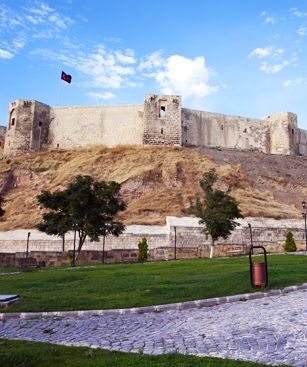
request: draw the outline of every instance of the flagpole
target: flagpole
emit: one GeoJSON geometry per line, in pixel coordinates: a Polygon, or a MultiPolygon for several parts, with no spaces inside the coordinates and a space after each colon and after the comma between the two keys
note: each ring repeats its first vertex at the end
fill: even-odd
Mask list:
{"type": "Polygon", "coordinates": [[[62,80],[60,79],[58,83],[58,87],[57,98],[57,104],[59,107],[60,103],[61,85],[62,80]]]}

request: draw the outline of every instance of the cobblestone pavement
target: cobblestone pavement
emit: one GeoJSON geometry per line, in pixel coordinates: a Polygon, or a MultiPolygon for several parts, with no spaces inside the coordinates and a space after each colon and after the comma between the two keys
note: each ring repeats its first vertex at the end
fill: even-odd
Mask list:
{"type": "Polygon", "coordinates": [[[158,354],[171,352],[254,361],[274,365],[286,364],[299,367],[307,367],[307,290],[302,290],[282,295],[197,309],[126,315],[106,316],[91,316],[75,318],[40,318],[29,320],[12,320],[0,321],[0,338],[31,340],[77,346],[87,346],[127,352],[140,352],[150,354],[158,354]]]}

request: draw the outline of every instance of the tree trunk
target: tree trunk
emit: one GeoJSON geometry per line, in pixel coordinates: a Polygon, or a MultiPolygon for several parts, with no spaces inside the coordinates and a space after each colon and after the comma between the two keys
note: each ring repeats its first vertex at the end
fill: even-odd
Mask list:
{"type": "Polygon", "coordinates": [[[86,233],[85,235],[84,231],[79,231],[79,241],[78,248],[76,252],[75,261],[77,260],[80,254],[81,250],[86,238],[86,233]]]}
{"type": "Polygon", "coordinates": [[[210,259],[213,258],[214,252],[214,240],[212,237],[212,241],[210,247],[210,259]]]}
{"type": "Polygon", "coordinates": [[[62,252],[65,252],[65,232],[62,236],[62,252]]]}

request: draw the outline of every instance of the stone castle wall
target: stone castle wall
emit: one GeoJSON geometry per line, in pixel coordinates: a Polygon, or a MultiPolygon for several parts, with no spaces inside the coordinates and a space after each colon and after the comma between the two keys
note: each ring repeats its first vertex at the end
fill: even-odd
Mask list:
{"type": "Polygon", "coordinates": [[[38,151],[44,148],[48,147],[48,139],[50,119],[50,107],[42,103],[35,101],[17,100],[19,101],[12,102],[9,107],[9,113],[8,126],[6,133],[3,155],[8,156],[12,156],[24,153],[30,151],[38,151]]]}
{"type": "Polygon", "coordinates": [[[296,114],[287,112],[280,112],[278,113],[273,113],[265,117],[265,120],[270,123],[270,149],[269,153],[274,154],[280,154],[293,155],[298,154],[298,139],[297,118],[296,114]]]}
{"type": "Polygon", "coordinates": [[[220,147],[246,150],[255,149],[266,153],[270,153],[270,124],[264,120],[259,120],[236,116],[230,116],[221,114],[199,111],[183,108],[182,111],[182,119],[183,131],[182,140],[185,145],[208,147],[220,147]]]}
{"type": "Polygon", "coordinates": [[[294,113],[284,112],[271,114],[261,120],[237,116],[233,116],[181,108],[181,97],[173,95],[156,95],[150,94],[145,96],[144,105],[90,106],[52,107],[36,101],[17,100],[11,103],[9,109],[9,122],[5,138],[3,156],[11,156],[44,149],[71,149],[93,145],[105,145],[111,147],[117,145],[144,145],[195,146],[227,148],[245,150],[257,150],[268,154],[307,155],[307,132],[297,128],[297,118],[294,113]]]}
{"type": "Polygon", "coordinates": [[[144,145],[161,145],[182,146],[181,118],[181,96],[151,95],[145,95],[144,108],[144,136],[143,141],[144,145]]]}
{"type": "Polygon", "coordinates": [[[143,105],[121,105],[117,106],[64,107],[53,107],[51,110],[51,121],[49,133],[49,147],[53,148],[70,149],[92,145],[103,144],[109,146],[132,144],[142,145],[143,135],[143,105]]]}
{"type": "Polygon", "coordinates": [[[306,156],[307,156],[307,130],[299,129],[298,130],[298,151],[299,155],[306,156]]]}

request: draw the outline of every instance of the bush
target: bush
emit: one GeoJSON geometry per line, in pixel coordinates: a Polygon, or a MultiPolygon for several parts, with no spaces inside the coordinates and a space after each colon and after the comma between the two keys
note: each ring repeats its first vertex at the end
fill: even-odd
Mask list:
{"type": "Polygon", "coordinates": [[[138,254],[138,258],[140,262],[143,262],[147,260],[148,256],[148,246],[146,238],[143,238],[138,244],[138,250],[139,250],[138,254]]]}
{"type": "Polygon", "coordinates": [[[293,235],[294,234],[290,231],[288,231],[286,237],[286,241],[283,247],[286,252],[293,252],[297,250],[297,248],[293,235]]]}

